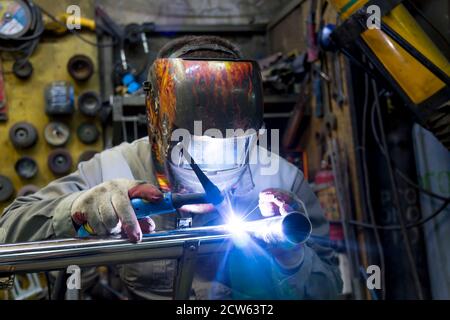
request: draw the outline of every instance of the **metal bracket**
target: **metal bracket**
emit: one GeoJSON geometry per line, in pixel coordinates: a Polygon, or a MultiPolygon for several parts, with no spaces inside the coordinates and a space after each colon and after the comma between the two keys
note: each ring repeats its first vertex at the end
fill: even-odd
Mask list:
{"type": "Polygon", "coordinates": [[[199,240],[194,240],[185,242],[183,248],[183,253],[182,258],[178,259],[177,272],[175,279],[174,286],[174,294],[173,296],[174,300],[188,300],[190,296],[195,268],[196,263],[197,259],[198,248],[200,244],[199,240]]]}

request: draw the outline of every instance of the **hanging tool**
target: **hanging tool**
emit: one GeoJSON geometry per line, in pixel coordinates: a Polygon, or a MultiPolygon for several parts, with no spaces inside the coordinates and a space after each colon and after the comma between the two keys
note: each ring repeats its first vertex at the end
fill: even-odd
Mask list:
{"type": "Polygon", "coordinates": [[[54,150],[49,154],[47,163],[48,163],[49,170],[56,175],[61,175],[66,174],[71,171],[72,163],[72,158],[69,151],[67,149],[59,148],[61,149],[56,149],[54,150]]]}
{"type": "Polygon", "coordinates": [[[1,57],[0,60],[0,121],[4,121],[8,120],[8,115],[7,110],[8,112],[7,101],[5,91],[5,84],[3,74],[3,65],[1,57]]]}
{"type": "Polygon", "coordinates": [[[334,99],[341,109],[345,100],[342,87],[342,80],[340,61],[340,56],[337,50],[335,43],[331,40],[331,35],[336,28],[336,25],[328,23],[322,26],[319,32],[319,42],[322,52],[331,52],[332,67],[331,70],[333,86],[332,98],[334,99]]]}
{"type": "Polygon", "coordinates": [[[55,121],[47,124],[44,130],[44,137],[48,144],[52,146],[59,147],[60,147],[66,144],[70,138],[70,131],[69,127],[65,124],[61,122],[57,122],[55,121]]]}
{"type": "Polygon", "coordinates": [[[74,111],[74,88],[69,82],[63,81],[54,81],[47,86],[45,90],[45,96],[46,102],[45,111],[47,115],[71,115],[74,111]]]}
{"type": "Polygon", "coordinates": [[[310,116],[309,108],[310,98],[309,76],[307,75],[304,79],[301,84],[301,91],[299,95],[299,99],[296,104],[287,125],[286,130],[283,136],[282,144],[285,149],[293,148],[297,147],[309,120],[310,116]]]}
{"type": "Polygon", "coordinates": [[[80,141],[84,143],[85,144],[92,144],[96,142],[99,138],[100,136],[100,132],[97,127],[94,123],[84,122],[79,125],[77,129],[77,135],[80,141]]]}
{"type": "Polygon", "coordinates": [[[70,58],[67,64],[67,69],[72,78],[76,80],[81,82],[86,81],[93,75],[94,71],[94,64],[91,58],[85,55],[81,54],[76,54],[70,58]]]}
{"type": "Polygon", "coordinates": [[[319,50],[317,42],[316,27],[316,16],[317,0],[310,0],[310,9],[307,21],[307,52],[308,62],[313,62],[317,60],[319,56],[319,50]]]}
{"type": "Polygon", "coordinates": [[[1,175],[0,176],[0,202],[3,202],[11,198],[14,193],[14,187],[12,182],[7,176],[1,175]]]}
{"type": "Polygon", "coordinates": [[[98,114],[101,108],[101,100],[99,96],[96,92],[92,91],[86,91],[79,95],[78,100],[78,108],[81,113],[87,116],[94,117],[98,114]]]}
{"type": "Polygon", "coordinates": [[[26,61],[22,62],[18,60],[14,62],[12,71],[17,78],[24,80],[30,78],[33,72],[33,66],[30,61],[26,61]]]}
{"type": "Polygon", "coordinates": [[[15,170],[16,172],[21,178],[28,179],[35,177],[38,171],[38,166],[36,162],[33,158],[26,156],[22,156],[24,157],[19,158],[15,164],[15,170]]]}
{"type": "Polygon", "coordinates": [[[15,124],[10,128],[9,132],[9,136],[11,141],[15,148],[21,149],[25,149],[30,148],[35,145],[38,139],[38,135],[37,130],[32,124],[24,121],[15,124]]]}
{"type": "Polygon", "coordinates": [[[115,22],[101,7],[97,6],[96,9],[96,14],[103,23],[103,28],[107,30],[114,38],[118,40],[119,44],[120,56],[121,60],[122,68],[124,72],[128,70],[128,64],[126,58],[124,46],[125,37],[125,33],[124,29],[115,22]]]}
{"type": "Polygon", "coordinates": [[[315,100],[315,116],[318,118],[322,118],[324,114],[323,105],[323,88],[322,79],[320,75],[316,74],[313,79],[313,89],[315,100]]]}
{"type": "Polygon", "coordinates": [[[342,82],[344,81],[342,77],[342,70],[340,61],[340,57],[339,53],[332,53],[333,73],[334,77],[333,78],[335,86],[333,94],[333,98],[336,102],[340,109],[341,108],[342,108],[345,102],[345,98],[343,90],[342,82]]]}

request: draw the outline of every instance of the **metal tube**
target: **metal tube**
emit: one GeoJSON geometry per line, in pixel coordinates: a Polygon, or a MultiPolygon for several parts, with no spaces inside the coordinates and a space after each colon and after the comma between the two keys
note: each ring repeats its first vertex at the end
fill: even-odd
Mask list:
{"type": "MultiPolygon", "coordinates": [[[[183,255],[185,242],[199,241],[198,254],[203,255],[225,251],[229,246],[223,245],[233,240],[233,230],[227,225],[216,226],[180,229],[146,235],[140,243],[132,243],[125,239],[109,238],[74,238],[23,243],[0,245],[0,273],[21,273],[36,272],[48,270],[66,269],[70,265],[77,265],[83,267],[112,264],[124,264],[151,260],[170,259],[178,259],[183,255]]],[[[262,226],[269,226],[280,225],[282,232],[286,232],[285,240],[297,243],[306,241],[311,231],[309,219],[299,213],[292,213],[283,217],[279,216],[255,221],[251,221],[243,223],[247,232],[253,236],[265,238],[260,233],[262,226]],[[295,236],[295,229],[299,230],[299,235],[295,236]],[[306,225],[301,225],[303,220],[306,225]]],[[[281,241],[281,239],[272,236],[269,240],[281,241]]]]}

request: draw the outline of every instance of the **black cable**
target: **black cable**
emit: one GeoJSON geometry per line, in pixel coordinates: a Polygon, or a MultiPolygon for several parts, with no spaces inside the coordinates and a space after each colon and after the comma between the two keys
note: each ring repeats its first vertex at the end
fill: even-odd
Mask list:
{"type": "Polygon", "coordinates": [[[0,35],[0,39],[10,42],[17,42],[34,40],[40,38],[44,30],[44,27],[42,19],[42,15],[38,7],[34,5],[32,1],[28,0],[30,1],[25,1],[25,4],[29,7],[31,15],[32,23],[34,20],[34,25],[30,22],[30,30],[25,33],[26,34],[16,38],[7,37],[0,35]]]}
{"type": "Polygon", "coordinates": [[[419,191],[431,197],[444,201],[450,201],[450,197],[446,197],[435,193],[430,190],[424,188],[410,180],[407,176],[407,175],[402,172],[397,168],[396,169],[396,174],[408,184],[419,191]]]}
{"type": "Polygon", "coordinates": [[[377,92],[377,87],[374,79],[372,81],[372,85],[375,101],[375,105],[381,137],[381,142],[386,153],[382,153],[385,158],[388,169],[388,174],[393,194],[394,204],[398,211],[398,218],[400,223],[402,236],[403,236],[406,253],[410,265],[415,287],[416,287],[416,292],[420,300],[424,299],[421,283],[414,257],[410,238],[406,228],[404,208],[401,205],[397,185],[395,178],[390,155],[383,126],[381,110],[377,92]]]}
{"type": "MultiPolygon", "coordinates": [[[[76,31],[74,30],[67,29],[70,33],[77,37],[84,42],[92,46],[100,48],[108,47],[112,47],[116,45],[117,41],[114,39],[112,43],[100,44],[98,42],[94,42],[84,37],[76,31]]],[[[62,22],[54,16],[49,12],[40,6],[39,5],[40,10],[46,15],[53,21],[57,23],[66,28],[66,24],[62,22]]]]}
{"type": "MultiPolygon", "coordinates": [[[[370,218],[372,224],[376,224],[375,215],[371,200],[371,196],[369,180],[369,174],[367,164],[366,153],[366,149],[365,147],[367,138],[366,135],[367,110],[368,106],[369,86],[369,81],[367,72],[364,74],[365,84],[365,95],[363,109],[363,114],[362,143],[363,177],[365,188],[366,203],[370,218]]],[[[378,253],[380,262],[381,269],[386,271],[385,266],[384,252],[381,240],[381,237],[377,229],[373,230],[378,253]]],[[[385,285],[385,274],[386,273],[382,272],[381,287],[382,285],[382,300],[386,300],[385,285]]]]}
{"type": "MultiPolygon", "coordinates": [[[[450,200],[450,197],[446,197],[435,193],[430,190],[423,188],[412,181],[407,177],[407,175],[402,172],[393,164],[392,165],[395,169],[395,173],[408,184],[416,189],[421,192],[438,199],[444,201],[450,200]]],[[[376,108],[372,109],[371,118],[372,132],[373,136],[377,143],[377,145],[382,153],[386,153],[386,151],[385,150],[381,144],[379,136],[376,130],[374,118],[374,113],[375,109],[376,108]]]]}
{"type": "Polygon", "coordinates": [[[364,73],[365,73],[372,77],[370,78],[376,79],[378,78],[371,70],[360,61],[356,58],[348,51],[344,48],[340,48],[340,51],[352,62],[358,67],[364,71],[364,73]]]}
{"type": "MultiPolygon", "coordinates": [[[[421,226],[437,217],[441,212],[443,212],[450,203],[450,200],[446,200],[437,210],[427,217],[420,220],[416,222],[405,225],[407,229],[410,229],[421,226]]],[[[399,225],[387,225],[385,226],[368,223],[361,222],[353,220],[351,220],[347,223],[354,225],[366,228],[375,229],[377,229],[389,231],[396,231],[401,230],[401,226],[399,225]]]]}
{"type": "Polygon", "coordinates": [[[4,45],[0,46],[1,51],[8,52],[19,55],[13,59],[19,62],[19,67],[25,64],[34,51],[36,47],[40,40],[44,30],[44,24],[42,18],[42,14],[39,8],[30,0],[24,2],[28,7],[30,11],[30,17],[31,21],[30,24],[29,29],[25,34],[21,36],[16,38],[6,37],[0,35],[0,40],[7,43],[4,45]]]}

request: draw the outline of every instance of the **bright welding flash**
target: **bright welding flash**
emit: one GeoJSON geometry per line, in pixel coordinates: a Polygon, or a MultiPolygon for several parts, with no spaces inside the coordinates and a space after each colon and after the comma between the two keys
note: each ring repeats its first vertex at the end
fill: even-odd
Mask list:
{"type": "Polygon", "coordinates": [[[248,242],[249,236],[246,231],[245,227],[245,223],[243,219],[235,214],[236,213],[232,212],[228,215],[227,221],[226,228],[231,234],[235,244],[238,246],[242,246],[246,244],[248,242]]]}

